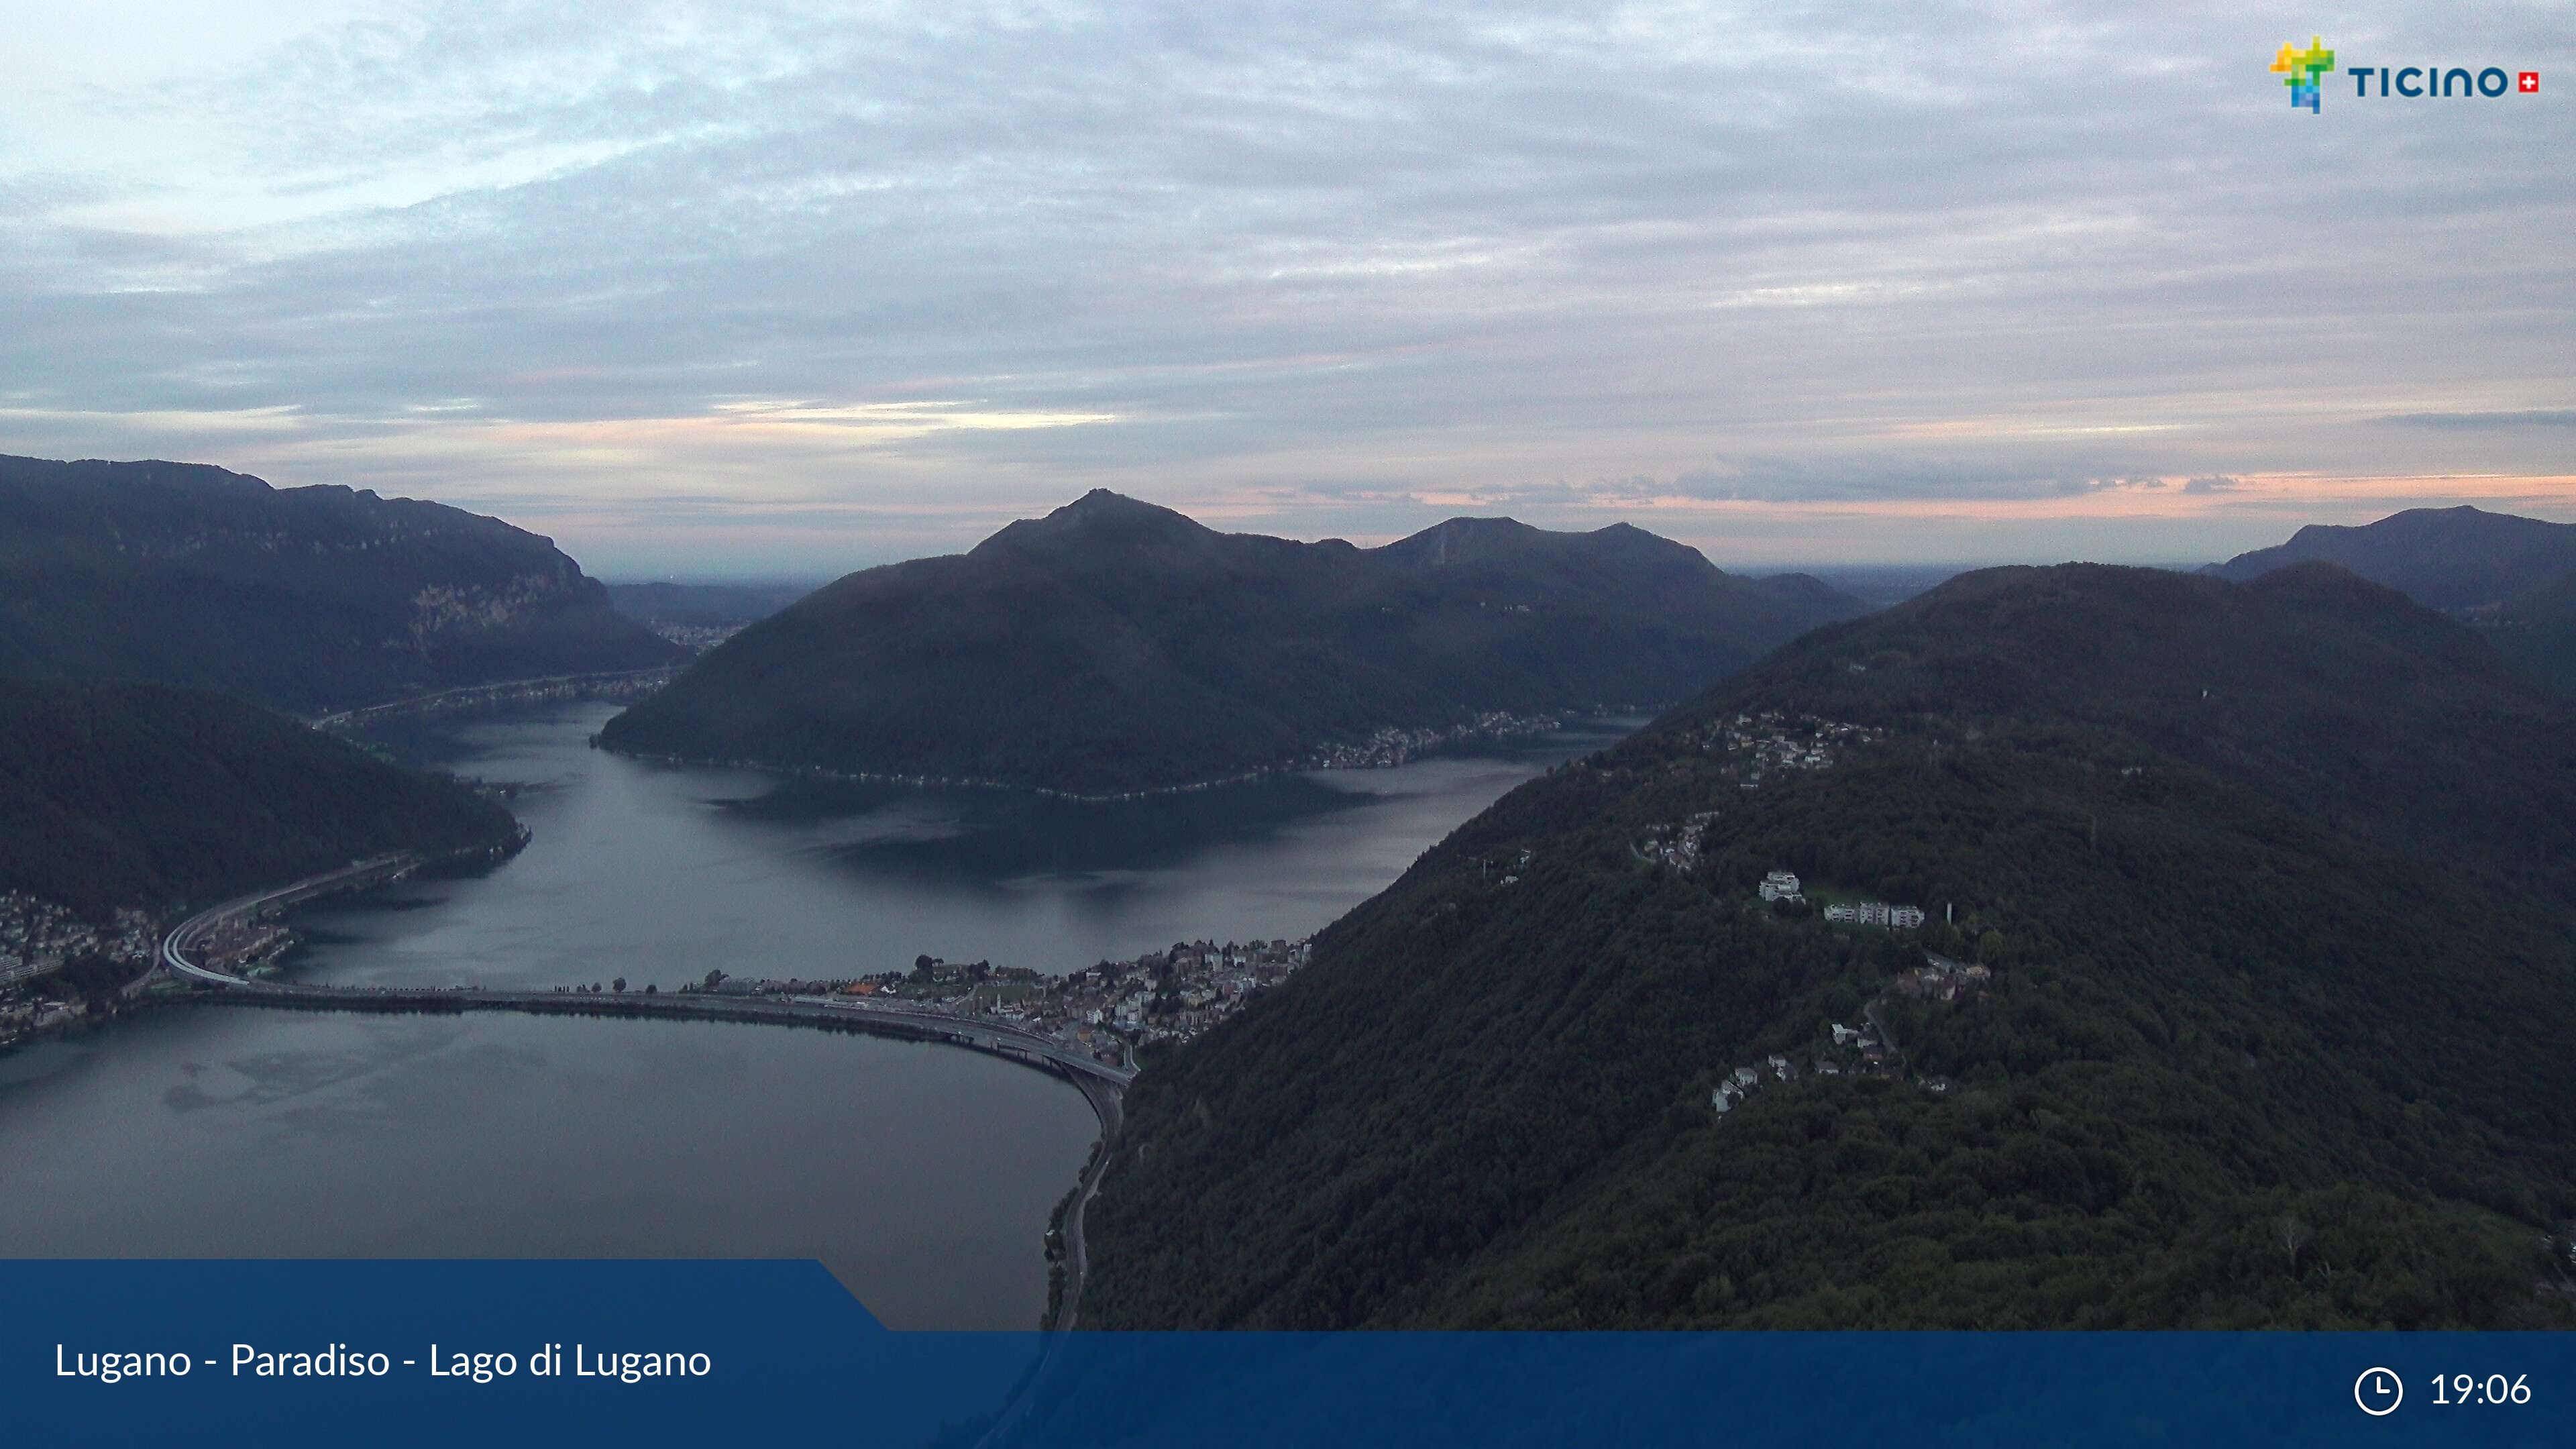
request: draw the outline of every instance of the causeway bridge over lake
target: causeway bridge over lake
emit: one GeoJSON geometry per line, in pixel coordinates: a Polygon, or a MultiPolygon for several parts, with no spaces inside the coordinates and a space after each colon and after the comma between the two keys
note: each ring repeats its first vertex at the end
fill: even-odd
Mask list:
{"type": "Polygon", "coordinates": [[[425,1012],[512,1011],[535,1014],[760,1022],[842,1029],[961,1046],[1119,1092],[1133,1079],[1134,1069],[1101,1061],[1082,1049],[1008,1023],[914,1008],[876,1005],[864,998],[730,995],[712,992],[610,992],[453,987],[360,987],[250,979],[208,964],[200,957],[209,940],[254,918],[320,897],[395,881],[423,863],[418,856],[388,854],[220,904],[184,920],[163,939],[159,964],[181,980],[222,989],[201,999],[222,1004],[349,1011],[425,1012]]]}
{"type": "Polygon", "coordinates": [[[918,1009],[875,1005],[864,998],[729,995],[711,992],[521,990],[480,987],[358,987],[253,979],[209,965],[204,953],[222,934],[307,900],[396,881],[426,862],[415,854],[380,856],[214,906],[181,922],[162,941],[158,968],[178,979],[209,988],[185,999],[208,1004],[278,1009],[406,1013],[509,1011],[533,1014],[761,1023],[853,1032],[963,1047],[1058,1076],[1082,1092],[1100,1122],[1101,1140],[1082,1176],[1064,1223],[1066,1281],[1055,1328],[1073,1327],[1087,1266],[1082,1213],[1098,1189],[1123,1124],[1123,1093],[1136,1071],[1096,1059],[1087,1051],[1007,1023],[918,1009]]]}

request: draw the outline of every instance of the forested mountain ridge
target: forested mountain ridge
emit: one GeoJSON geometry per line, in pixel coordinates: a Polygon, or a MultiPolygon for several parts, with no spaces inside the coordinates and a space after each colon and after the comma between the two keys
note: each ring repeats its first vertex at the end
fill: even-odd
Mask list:
{"type": "Polygon", "coordinates": [[[2072,567],[1971,574],[1885,613],[1818,631],[1613,749],[1514,791],[1317,939],[1315,964],[1228,1023],[1150,1065],[1128,1096],[1128,1131],[1091,1216],[1085,1323],[1106,1326],[1924,1327],[2569,1326],[2576,1073],[2547,1043],[2576,1027],[2576,959],[2559,872],[2519,861],[2576,791],[2575,716],[2441,618],[2336,570],[2303,569],[2249,586],[2150,571],[2072,567]],[[1755,895],[1765,872],[1787,868],[1819,903],[1869,897],[1927,909],[1921,931],[1835,925],[1755,895]],[[1992,972],[1946,1001],[1907,985],[1929,949],[1992,972]],[[1836,1024],[1885,1030],[1892,1057],[1867,1067],[1829,1033],[1836,1024]],[[1748,1065],[1762,1086],[1721,1116],[1710,1093],[1748,1065]],[[2508,776],[2452,803],[2463,759],[2508,776]]]}
{"type": "Polygon", "coordinates": [[[289,712],[311,714],[489,680],[654,667],[683,653],[612,609],[605,589],[545,539],[492,519],[441,505],[330,486],[284,489],[212,466],[155,462],[60,462],[0,456],[0,674],[22,677],[140,680],[216,690],[289,712]]]}
{"type": "Polygon", "coordinates": [[[2576,697],[2576,526],[2461,507],[2407,510],[2362,527],[2308,526],[2283,545],[2241,555],[2206,571],[2241,582],[2301,562],[2333,562],[2467,623],[2535,677],[2576,697]]]}
{"type": "Polygon", "coordinates": [[[2450,610],[2496,604],[2576,574],[2576,526],[2462,507],[2405,510],[2363,526],[2307,525],[2282,545],[2241,554],[2207,572],[2242,583],[2293,563],[2329,562],[2397,590],[2433,609],[2450,610]]]}
{"type": "Polygon", "coordinates": [[[213,694],[152,685],[0,680],[0,892],[22,892],[95,919],[122,907],[156,912],[215,900],[396,850],[441,851],[508,844],[517,828],[509,813],[457,782],[388,765],[348,743],[252,706],[213,694]]]}
{"type": "Polygon", "coordinates": [[[1280,766],[1385,729],[1446,729],[1486,712],[1537,713],[1656,702],[1685,696],[1819,622],[1859,611],[1856,602],[1806,577],[1747,579],[1722,573],[1694,550],[1624,526],[1571,536],[1498,519],[1457,519],[1380,549],[1218,533],[1172,511],[1098,491],[1043,518],[1013,523],[963,555],[914,561],[849,575],[720,645],[665,691],[609,723],[603,743],[640,752],[1104,792],[1177,785],[1280,766]]]}

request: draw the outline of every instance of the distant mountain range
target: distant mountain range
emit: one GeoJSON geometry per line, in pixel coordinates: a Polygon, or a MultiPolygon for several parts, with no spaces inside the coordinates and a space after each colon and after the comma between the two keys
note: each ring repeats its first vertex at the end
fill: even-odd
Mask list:
{"type": "Polygon", "coordinates": [[[658,666],[684,653],[612,608],[606,590],[543,537],[453,507],[326,486],[282,490],[216,467],[160,462],[58,462],[0,456],[0,676],[140,680],[211,689],[294,713],[318,713],[461,685],[504,679],[658,666]]]}
{"type": "Polygon", "coordinates": [[[2513,671],[2464,628],[2336,567],[2308,562],[2239,584],[2184,574],[2078,565],[1973,572],[1882,613],[1817,630],[1613,748],[1515,790],[1318,938],[1313,965],[1208,1034],[1147,1063],[1090,1222],[1086,1327],[2571,1327],[2576,1069],[2555,1045],[2576,1030],[2576,708],[2513,671]],[[1924,909],[1920,930],[1829,924],[1819,906],[1874,900],[1924,909]],[[1755,889],[1775,869],[1798,875],[1805,900],[1765,904],[1755,889]]]}
{"type": "Polygon", "coordinates": [[[2243,554],[2205,571],[2238,582],[2299,562],[2327,561],[2400,591],[2424,605],[2445,611],[2481,630],[2501,652],[2563,690],[2576,695],[2576,526],[2460,507],[2403,511],[2363,527],[2312,525],[2300,529],[2287,544],[2243,554]]]}
{"type": "Polygon", "coordinates": [[[1456,519],[1379,549],[1219,533],[1169,510],[1100,490],[1041,519],[1014,523],[968,552],[854,573],[745,630],[603,730],[603,745],[642,753],[1004,783],[1095,794],[1172,786],[1277,767],[1385,729],[1440,730],[1487,712],[1533,713],[1653,704],[1685,696],[1821,622],[1860,612],[1858,602],[1803,575],[1753,579],[1723,574],[1694,550],[1623,524],[1588,534],[1551,533],[1504,519],[1456,519]]]}
{"type": "Polygon", "coordinates": [[[437,851],[507,843],[517,828],[508,812],[453,781],[391,766],[351,745],[264,710],[211,693],[148,685],[0,679],[0,892],[20,892],[94,918],[119,907],[158,912],[224,898],[395,850],[437,851]]]}

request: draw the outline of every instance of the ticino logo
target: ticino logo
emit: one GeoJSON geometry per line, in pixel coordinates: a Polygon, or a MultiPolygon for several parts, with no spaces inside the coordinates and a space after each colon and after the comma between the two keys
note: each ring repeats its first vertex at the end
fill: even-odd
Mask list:
{"type": "MultiPolygon", "coordinates": [[[[2347,67],[2344,73],[2354,79],[2357,97],[2498,97],[2511,93],[2536,94],[2540,88],[2538,71],[2509,72],[2493,66],[2473,70],[2463,67],[2347,67]]],[[[2323,81],[2336,67],[2336,54],[2314,36],[2307,47],[2283,43],[2269,70],[2282,78],[2290,93],[2292,106],[2320,113],[2323,81]]]]}

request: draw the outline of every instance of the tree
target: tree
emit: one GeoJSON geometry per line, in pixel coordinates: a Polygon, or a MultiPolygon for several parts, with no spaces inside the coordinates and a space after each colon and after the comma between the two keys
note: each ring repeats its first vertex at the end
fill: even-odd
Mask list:
{"type": "Polygon", "coordinates": [[[2288,1259],[2291,1272],[2295,1275],[2299,1253],[2311,1239],[2310,1229],[2296,1214],[2284,1213],[2274,1223],[2276,1239],[2288,1259]]]}

